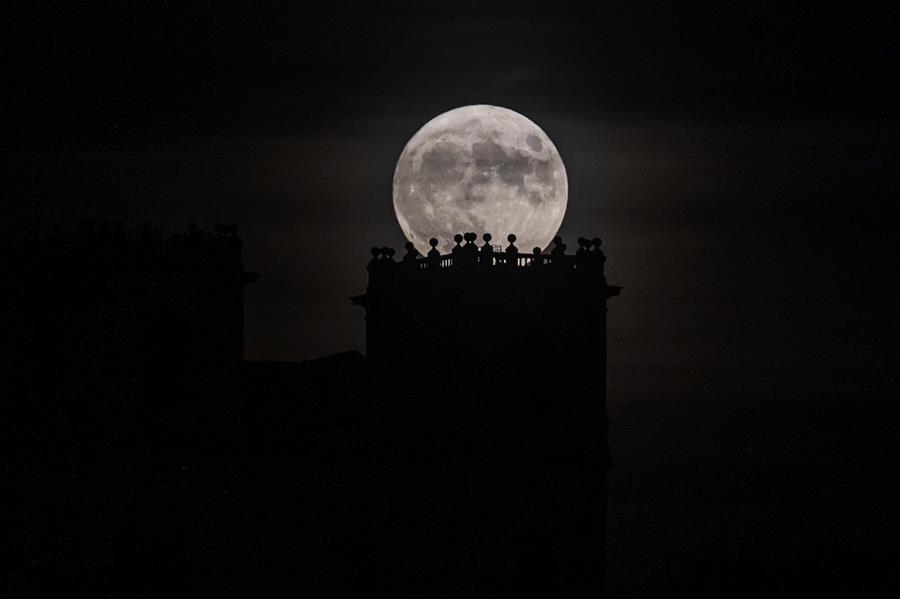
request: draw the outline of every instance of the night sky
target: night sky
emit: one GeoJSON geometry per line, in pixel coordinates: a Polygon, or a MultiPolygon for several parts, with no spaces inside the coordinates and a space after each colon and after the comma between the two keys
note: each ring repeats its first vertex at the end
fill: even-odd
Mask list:
{"type": "MultiPolygon", "coordinates": [[[[690,437],[698,454],[712,447],[745,456],[744,437],[710,429],[676,406],[711,400],[721,423],[757,417],[766,406],[822,401],[833,407],[896,399],[896,221],[886,215],[896,200],[896,13],[885,6],[724,2],[694,3],[483,2],[457,0],[436,11],[412,0],[380,3],[333,0],[318,8],[185,2],[144,10],[113,3],[16,3],[3,28],[13,47],[5,62],[4,192],[0,210],[2,234],[74,228],[80,218],[152,222],[153,228],[182,231],[190,220],[210,229],[215,222],[240,223],[247,269],[263,275],[247,292],[247,359],[301,360],[364,346],[363,314],[347,298],[364,291],[369,247],[404,243],[391,203],[392,169],[406,141],[430,118],[455,106],[482,103],[508,107],[534,120],[553,140],[568,168],[570,201],[561,232],[571,248],[579,235],[603,237],[609,281],[625,289],[611,304],[609,346],[612,437],[622,474],[612,493],[631,493],[630,511],[655,487],[634,482],[665,462],[667,449],[690,437]],[[622,406],[654,405],[652,426],[622,406]],[[645,470],[629,475],[629,457],[640,454],[645,470]]],[[[896,434],[873,407],[869,413],[884,429],[860,428],[842,439],[877,439],[854,447],[848,462],[896,451],[896,434]]],[[[815,429],[816,409],[786,408],[817,440],[800,448],[832,447],[837,426],[815,429]]],[[[635,520],[702,517],[695,500],[682,498],[691,509],[657,505],[635,520]]],[[[717,525],[710,537],[691,537],[698,547],[725,547],[735,531],[717,525]]],[[[869,519],[841,528],[843,541],[876,529],[882,502],[869,519]]],[[[782,439],[767,446],[777,455],[793,453],[800,447],[782,439]]],[[[826,518],[838,512],[841,494],[812,514],[826,518]]],[[[702,469],[683,458],[669,478],[702,469]]],[[[774,437],[794,430],[760,417],[774,437]]],[[[613,514],[612,543],[629,543],[613,514]]],[[[852,498],[877,483],[871,478],[843,493],[852,498]]],[[[781,503],[759,499],[777,513],[781,503]]],[[[758,525],[745,517],[741,531],[758,525]]]]}

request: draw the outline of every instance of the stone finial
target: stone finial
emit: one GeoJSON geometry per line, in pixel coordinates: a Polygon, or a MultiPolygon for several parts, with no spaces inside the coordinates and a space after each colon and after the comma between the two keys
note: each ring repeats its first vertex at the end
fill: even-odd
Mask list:
{"type": "Polygon", "coordinates": [[[440,257],[440,251],[436,248],[439,243],[438,238],[429,238],[429,244],[431,248],[427,254],[428,258],[432,261],[438,260],[440,257]]]}
{"type": "Polygon", "coordinates": [[[591,241],[593,248],[590,255],[594,257],[601,263],[605,262],[605,255],[601,248],[602,240],[598,237],[594,237],[591,241]]]}
{"type": "Polygon", "coordinates": [[[576,252],[576,256],[581,257],[589,253],[590,251],[591,242],[587,238],[583,237],[579,237],[577,241],[579,248],[576,252]]]}
{"type": "Polygon", "coordinates": [[[381,252],[380,248],[376,247],[372,247],[370,251],[372,257],[369,262],[367,268],[370,270],[376,266],[379,260],[381,252]]]}
{"type": "Polygon", "coordinates": [[[505,249],[505,253],[512,255],[518,253],[518,249],[514,244],[517,238],[515,234],[509,234],[507,237],[509,244],[507,248],[505,249]]]}
{"type": "Polygon", "coordinates": [[[405,246],[406,252],[402,259],[404,263],[412,263],[417,259],[420,254],[416,249],[414,244],[410,241],[406,241],[405,246]]]}
{"type": "Polygon", "coordinates": [[[452,238],[456,245],[451,248],[451,253],[455,256],[459,254],[462,250],[462,246],[460,245],[464,238],[462,234],[458,233],[452,238]]]}
{"type": "Polygon", "coordinates": [[[559,256],[564,255],[567,247],[563,242],[561,237],[557,235],[553,239],[554,248],[550,251],[552,256],[559,256]]]}
{"type": "Polygon", "coordinates": [[[483,258],[483,262],[486,264],[493,264],[491,257],[494,251],[491,243],[492,237],[490,233],[484,233],[482,237],[484,242],[480,249],[480,253],[483,258]]]}

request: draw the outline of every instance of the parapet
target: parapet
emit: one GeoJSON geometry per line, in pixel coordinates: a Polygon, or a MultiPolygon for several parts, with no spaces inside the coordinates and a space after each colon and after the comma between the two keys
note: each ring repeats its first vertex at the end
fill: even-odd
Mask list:
{"type": "Polygon", "coordinates": [[[567,247],[559,236],[554,237],[552,250],[546,254],[536,247],[529,253],[522,253],[515,245],[516,235],[511,234],[507,237],[508,247],[491,245],[492,236],[485,232],[481,246],[476,244],[476,233],[456,234],[453,239],[455,244],[450,253],[442,254],[436,249],[439,243],[434,237],[428,242],[432,249],[424,256],[418,252],[412,242],[405,243],[406,252],[398,262],[394,259],[395,251],[388,247],[372,247],[368,269],[370,276],[370,284],[392,273],[419,271],[448,271],[473,270],[502,272],[544,269],[559,271],[577,271],[605,279],[604,268],[606,257],[601,248],[602,242],[599,237],[580,237],[578,241],[579,249],[573,254],[566,253],[567,247]]]}
{"type": "Polygon", "coordinates": [[[579,237],[577,251],[573,254],[566,253],[567,246],[558,235],[554,238],[552,249],[546,253],[535,247],[531,253],[523,253],[515,246],[516,235],[509,234],[506,247],[491,245],[492,236],[487,233],[482,236],[483,243],[478,246],[476,233],[454,235],[455,245],[449,253],[443,255],[437,250],[438,240],[433,238],[428,242],[432,249],[424,256],[418,252],[412,242],[405,243],[406,252],[399,261],[395,259],[395,251],[388,247],[373,247],[368,265],[369,281],[366,294],[350,298],[354,304],[369,309],[376,302],[403,303],[402,297],[410,301],[426,301],[426,297],[450,294],[457,299],[457,307],[465,303],[465,297],[456,294],[476,288],[497,298],[526,297],[550,289],[559,294],[588,294],[603,301],[620,293],[621,287],[607,285],[604,271],[606,258],[601,248],[602,242],[598,237],[579,237]]]}

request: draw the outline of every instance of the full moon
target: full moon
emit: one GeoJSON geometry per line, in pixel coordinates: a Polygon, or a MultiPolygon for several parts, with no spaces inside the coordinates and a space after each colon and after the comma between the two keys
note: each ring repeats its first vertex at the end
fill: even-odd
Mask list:
{"type": "Polygon", "coordinates": [[[393,202],[398,221],[405,235],[423,254],[429,250],[428,240],[433,236],[439,240],[438,250],[446,254],[453,246],[452,235],[465,232],[492,233],[494,244],[505,243],[509,233],[517,235],[516,246],[524,253],[535,247],[546,248],[558,230],[566,209],[568,188],[566,171],[557,149],[547,135],[531,120],[509,109],[487,105],[471,105],[454,109],[437,116],[424,125],[407,143],[396,165],[393,181],[393,202]]]}

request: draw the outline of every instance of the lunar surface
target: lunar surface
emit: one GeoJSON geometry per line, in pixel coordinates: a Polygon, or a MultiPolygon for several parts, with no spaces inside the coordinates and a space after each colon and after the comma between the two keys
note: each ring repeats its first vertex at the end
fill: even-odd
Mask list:
{"type": "Polygon", "coordinates": [[[507,234],[517,234],[516,245],[522,253],[528,253],[535,247],[546,248],[558,230],[566,209],[568,188],[565,168],[556,148],[547,135],[531,120],[509,109],[487,105],[473,105],[457,108],[439,115],[424,125],[407,143],[397,163],[393,180],[393,202],[398,221],[405,235],[423,254],[429,250],[428,240],[433,236],[439,240],[438,250],[446,254],[453,246],[452,236],[457,233],[474,232],[480,236],[487,231],[493,236],[493,244],[506,244],[507,234]]]}

